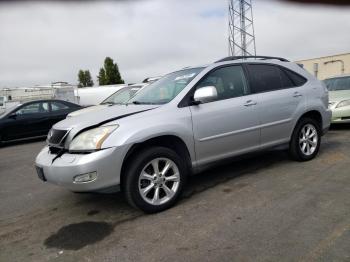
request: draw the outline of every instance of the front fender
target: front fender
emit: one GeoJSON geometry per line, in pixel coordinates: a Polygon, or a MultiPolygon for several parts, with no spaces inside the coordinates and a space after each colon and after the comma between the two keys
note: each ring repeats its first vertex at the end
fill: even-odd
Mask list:
{"type": "Polygon", "coordinates": [[[194,162],[195,160],[194,137],[193,139],[192,121],[191,114],[188,108],[177,109],[177,108],[167,113],[160,112],[157,114],[152,114],[152,112],[142,118],[135,117],[131,119],[124,119],[118,123],[120,125],[118,129],[113,132],[105,141],[102,146],[103,148],[125,146],[130,149],[135,144],[144,142],[148,140],[162,136],[175,136],[182,140],[185,144],[191,157],[191,161],[194,162]]]}

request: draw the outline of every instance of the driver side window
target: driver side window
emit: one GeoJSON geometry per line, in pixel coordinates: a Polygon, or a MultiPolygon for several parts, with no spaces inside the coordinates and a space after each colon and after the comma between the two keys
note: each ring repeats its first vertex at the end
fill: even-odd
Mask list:
{"type": "Polygon", "coordinates": [[[33,114],[48,113],[49,111],[49,107],[48,102],[41,102],[39,103],[32,103],[28,105],[23,106],[23,107],[16,111],[16,115],[22,115],[33,114]]]}
{"type": "Polygon", "coordinates": [[[244,74],[243,67],[234,65],[236,66],[228,66],[217,69],[211,72],[206,76],[198,83],[196,88],[197,90],[203,87],[212,86],[216,88],[218,95],[217,99],[215,101],[223,100],[243,96],[249,94],[247,82],[244,74]]]}

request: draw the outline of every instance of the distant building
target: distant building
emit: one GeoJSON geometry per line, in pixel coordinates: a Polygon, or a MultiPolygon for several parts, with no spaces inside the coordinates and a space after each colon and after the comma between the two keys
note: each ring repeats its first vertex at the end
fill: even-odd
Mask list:
{"type": "Polygon", "coordinates": [[[327,78],[341,75],[346,74],[350,74],[350,52],[345,54],[340,54],[336,55],[317,58],[302,60],[296,62],[303,65],[305,69],[318,78],[318,79],[323,80],[327,78]]]}

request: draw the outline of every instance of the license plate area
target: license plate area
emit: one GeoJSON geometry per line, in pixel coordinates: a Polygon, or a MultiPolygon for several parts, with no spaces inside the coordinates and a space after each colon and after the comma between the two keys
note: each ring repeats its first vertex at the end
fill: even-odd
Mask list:
{"type": "Polygon", "coordinates": [[[36,166],[37,176],[38,174],[39,179],[40,179],[45,182],[46,181],[47,181],[44,174],[43,168],[36,166]]]}

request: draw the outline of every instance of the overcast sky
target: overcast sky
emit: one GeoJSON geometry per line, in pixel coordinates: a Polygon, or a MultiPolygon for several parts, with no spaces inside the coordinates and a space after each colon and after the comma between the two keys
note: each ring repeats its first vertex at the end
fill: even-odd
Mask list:
{"type": "MultiPolygon", "coordinates": [[[[146,0],[142,1],[128,1],[73,3],[18,2],[14,4],[0,3],[0,87],[28,86],[59,81],[77,82],[77,73],[79,69],[89,69],[97,83],[96,77],[105,57],[110,55],[118,64],[123,78],[128,82],[138,82],[149,76],[161,75],[186,66],[210,63],[227,55],[227,0],[146,0]]],[[[342,53],[350,52],[350,9],[329,7],[282,4],[272,1],[254,1],[254,13],[257,48],[257,54],[264,55],[282,56],[293,60],[342,53]]]]}

